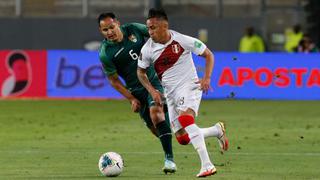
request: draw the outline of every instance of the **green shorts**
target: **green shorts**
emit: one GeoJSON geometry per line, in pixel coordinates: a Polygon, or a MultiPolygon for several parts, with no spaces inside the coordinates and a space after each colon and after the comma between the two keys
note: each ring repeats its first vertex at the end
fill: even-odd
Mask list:
{"type": "MultiPolygon", "coordinates": [[[[145,124],[149,129],[154,126],[151,119],[150,114],[149,108],[152,106],[154,106],[154,102],[152,97],[144,87],[143,89],[137,90],[131,92],[133,95],[135,97],[140,101],[141,105],[140,111],[139,112],[140,116],[144,121],[145,124]]],[[[163,89],[159,81],[157,80],[153,80],[151,83],[155,88],[156,89],[162,93],[163,93],[163,89]]],[[[166,104],[164,110],[164,111],[166,114],[166,119],[167,123],[169,123],[169,119],[168,118],[166,104]]]]}

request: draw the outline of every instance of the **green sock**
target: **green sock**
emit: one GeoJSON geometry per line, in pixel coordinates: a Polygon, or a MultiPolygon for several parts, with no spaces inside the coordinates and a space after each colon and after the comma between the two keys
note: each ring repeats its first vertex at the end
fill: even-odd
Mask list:
{"type": "Polygon", "coordinates": [[[172,136],[170,128],[166,122],[165,121],[158,123],[156,126],[157,130],[159,134],[159,138],[161,142],[163,149],[165,153],[165,158],[173,161],[172,143],[172,136]]]}

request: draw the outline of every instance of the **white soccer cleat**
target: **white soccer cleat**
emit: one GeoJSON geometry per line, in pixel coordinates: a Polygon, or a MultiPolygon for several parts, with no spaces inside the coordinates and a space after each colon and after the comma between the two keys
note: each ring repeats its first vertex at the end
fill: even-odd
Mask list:
{"type": "Polygon", "coordinates": [[[202,169],[198,175],[197,173],[197,177],[200,178],[201,178],[213,175],[217,173],[217,171],[215,167],[213,167],[203,170],[202,169]]]}
{"type": "Polygon", "coordinates": [[[223,122],[219,122],[215,124],[219,127],[220,127],[220,128],[222,132],[222,134],[219,138],[218,136],[218,140],[220,147],[220,151],[223,155],[223,152],[228,150],[229,144],[228,138],[226,136],[226,127],[224,123],[223,122]]]}
{"type": "Polygon", "coordinates": [[[176,164],[171,160],[165,159],[164,165],[163,169],[162,169],[165,174],[170,173],[175,173],[177,169],[176,164]]]}

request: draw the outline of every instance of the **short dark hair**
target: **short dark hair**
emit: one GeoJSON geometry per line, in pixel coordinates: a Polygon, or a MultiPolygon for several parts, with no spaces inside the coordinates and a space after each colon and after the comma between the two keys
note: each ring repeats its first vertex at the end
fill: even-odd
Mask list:
{"type": "Polygon", "coordinates": [[[161,9],[151,8],[148,13],[148,17],[147,19],[153,18],[157,18],[162,19],[168,21],[168,18],[166,12],[165,13],[164,9],[160,8],[161,9]]]}
{"type": "Polygon", "coordinates": [[[299,33],[301,30],[302,29],[300,24],[297,24],[293,26],[293,30],[295,33],[299,33]]]}
{"type": "Polygon", "coordinates": [[[97,20],[98,20],[99,27],[100,25],[100,21],[104,19],[110,17],[108,18],[116,19],[116,18],[115,14],[111,12],[106,12],[108,13],[102,13],[98,16],[97,20]]]}
{"type": "Polygon", "coordinates": [[[26,61],[26,57],[21,53],[17,52],[17,53],[12,54],[9,59],[9,66],[12,67],[13,67],[14,62],[17,60],[21,60],[26,61]]]}

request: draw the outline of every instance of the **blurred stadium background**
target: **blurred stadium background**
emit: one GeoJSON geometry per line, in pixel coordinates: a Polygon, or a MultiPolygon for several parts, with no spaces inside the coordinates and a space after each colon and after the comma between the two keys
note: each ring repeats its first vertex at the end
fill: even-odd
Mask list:
{"type": "MultiPolygon", "coordinates": [[[[319,43],[320,23],[319,16],[320,0],[214,0],[87,0],[0,0],[0,24],[1,28],[0,59],[0,69],[1,97],[33,97],[78,98],[87,97],[122,98],[110,87],[101,71],[97,53],[102,37],[98,31],[97,16],[102,12],[112,11],[117,15],[122,23],[135,22],[144,23],[148,9],[152,7],[162,7],[168,12],[171,28],[185,34],[196,37],[205,42],[215,54],[217,59],[214,72],[212,84],[216,91],[205,98],[217,98],[222,99],[228,97],[251,99],[319,99],[320,71],[318,67],[319,53],[308,54],[304,53],[286,53],[287,42],[293,42],[295,47],[303,38],[302,34],[307,34],[314,42],[319,43]],[[238,53],[240,40],[244,35],[245,29],[250,26],[256,29],[257,34],[262,37],[263,43],[266,47],[265,53],[238,53]],[[14,69],[13,62],[18,62],[19,58],[25,61],[24,70],[14,69]],[[303,28],[301,33],[293,34],[292,29],[294,25],[299,25],[303,28]],[[24,82],[18,82],[17,78],[24,82]]],[[[195,60],[200,77],[204,66],[203,61],[195,60]]],[[[253,48],[252,52],[258,52],[253,48]]]]}
{"type": "Polygon", "coordinates": [[[1,41],[0,48],[4,49],[83,49],[86,43],[101,40],[95,19],[99,13],[107,11],[113,11],[118,15],[122,23],[131,22],[145,22],[146,13],[150,7],[159,6],[164,7],[170,18],[171,28],[186,34],[197,37],[203,35],[207,35],[207,43],[209,47],[216,51],[237,51],[239,41],[244,31],[245,27],[250,26],[256,27],[257,32],[263,37],[269,51],[283,51],[284,35],[285,30],[296,24],[301,24],[304,31],[310,33],[319,42],[319,14],[315,13],[319,10],[319,3],[315,0],[212,0],[0,0],[0,6],[1,41]],[[314,8],[307,8],[311,6],[314,8]]]}
{"type": "MultiPolygon", "coordinates": [[[[96,165],[100,154],[109,151],[116,151],[123,155],[126,163],[125,172],[118,178],[127,179],[167,179],[160,170],[163,162],[159,144],[140,121],[138,116],[130,111],[128,103],[110,86],[101,70],[97,49],[102,38],[99,33],[96,18],[101,12],[114,12],[122,23],[137,22],[144,23],[149,7],[163,7],[168,13],[171,28],[185,34],[196,37],[204,41],[215,54],[216,62],[212,78],[213,92],[203,96],[205,100],[200,107],[199,126],[207,126],[219,120],[226,121],[231,145],[230,151],[223,156],[218,155],[217,144],[209,142],[210,152],[213,156],[219,172],[214,178],[221,179],[319,179],[320,175],[318,168],[320,160],[320,53],[286,53],[284,47],[287,33],[295,24],[300,24],[304,33],[309,35],[318,46],[320,42],[320,0],[0,0],[0,179],[101,179],[96,165]],[[238,53],[239,43],[247,26],[254,27],[265,43],[267,51],[263,53],[238,53]]],[[[194,176],[198,166],[196,157],[193,149],[179,146],[174,139],[174,149],[179,170],[169,179],[189,179],[194,176]]],[[[203,72],[204,61],[195,56],[196,66],[201,77],[203,72]]]]}

